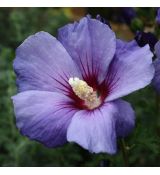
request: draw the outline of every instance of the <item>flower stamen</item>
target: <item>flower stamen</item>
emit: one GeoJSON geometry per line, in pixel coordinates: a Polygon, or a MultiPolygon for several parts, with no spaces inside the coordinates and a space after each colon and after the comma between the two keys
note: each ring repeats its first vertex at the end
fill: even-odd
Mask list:
{"type": "Polygon", "coordinates": [[[85,81],[78,79],[80,78],[74,77],[74,78],[70,78],[69,81],[68,81],[71,86],[73,91],[80,99],[84,101],[85,106],[89,109],[93,109],[98,107],[99,105],[100,107],[101,101],[100,97],[98,97],[97,92],[98,91],[94,91],[92,87],[90,87],[85,81]]]}

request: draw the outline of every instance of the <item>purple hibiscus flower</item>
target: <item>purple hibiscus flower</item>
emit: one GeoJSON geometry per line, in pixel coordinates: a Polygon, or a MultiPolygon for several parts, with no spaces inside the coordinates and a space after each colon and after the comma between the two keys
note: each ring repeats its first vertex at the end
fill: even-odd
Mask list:
{"type": "Polygon", "coordinates": [[[22,134],[30,138],[38,141],[49,147],[54,147],[62,145],[68,141],[77,143],[86,149],[93,153],[106,152],[112,154],[116,153],[116,139],[119,137],[124,137],[128,135],[134,127],[135,120],[134,111],[129,103],[121,99],[125,95],[144,87],[150,83],[154,74],[154,68],[152,64],[152,54],[148,45],[141,48],[133,41],[128,43],[120,40],[116,40],[115,33],[109,27],[98,20],[92,19],[88,16],[83,18],[79,21],[65,26],[59,29],[58,40],[46,32],[40,32],[26,39],[18,48],[16,52],[16,57],[14,61],[14,67],[17,77],[17,82],[19,93],[12,98],[13,100],[17,126],[22,134]]]}
{"type": "Polygon", "coordinates": [[[160,8],[157,9],[157,13],[156,20],[157,24],[160,24],[160,8]]]}
{"type": "Polygon", "coordinates": [[[155,71],[155,75],[152,83],[155,88],[159,94],[160,92],[160,41],[158,41],[155,46],[155,53],[157,57],[158,58],[154,61],[155,71]]]}
{"type": "Polygon", "coordinates": [[[132,7],[122,7],[121,9],[121,13],[124,21],[128,24],[130,24],[132,21],[137,15],[135,9],[132,7]]]}
{"type": "Polygon", "coordinates": [[[154,47],[158,40],[157,38],[153,33],[149,32],[145,33],[147,32],[137,31],[136,33],[135,40],[136,40],[138,45],[141,47],[146,46],[144,45],[149,44],[151,51],[154,52],[154,47]]]}

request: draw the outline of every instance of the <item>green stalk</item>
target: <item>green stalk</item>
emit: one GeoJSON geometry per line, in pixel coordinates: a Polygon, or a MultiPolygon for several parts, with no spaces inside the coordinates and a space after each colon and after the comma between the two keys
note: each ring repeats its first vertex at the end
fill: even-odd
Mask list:
{"type": "Polygon", "coordinates": [[[125,143],[124,139],[123,138],[121,139],[120,140],[121,147],[123,159],[124,161],[124,165],[127,167],[129,167],[129,162],[128,155],[125,143]]]}
{"type": "Polygon", "coordinates": [[[158,93],[156,93],[156,106],[157,114],[159,114],[160,112],[160,97],[158,93]]]}

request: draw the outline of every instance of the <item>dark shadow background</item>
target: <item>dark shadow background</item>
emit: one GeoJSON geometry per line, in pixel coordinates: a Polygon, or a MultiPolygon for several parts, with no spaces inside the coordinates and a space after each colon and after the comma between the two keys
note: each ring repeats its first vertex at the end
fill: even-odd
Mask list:
{"type": "MultiPolygon", "coordinates": [[[[42,30],[50,33],[55,36],[56,36],[58,28],[68,23],[79,19],[87,14],[91,14],[94,18],[98,13],[107,20],[109,21],[112,28],[116,33],[117,37],[126,40],[134,39],[135,33],[137,30],[146,31],[150,31],[159,36],[159,26],[155,27],[155,22],[156,8],[0,8],[0,166],[124,166],[121,149],[119,147],[117,155],[112,156],[105,154],[92,154],[75,144],[68,143],[62,147],[53,149],[49,149],[38,143],[20,135],[15,125],[12,103],[10,97],[16,93],[15,76],[12,66],[16,47],[28,36],[42,30]]],[[[133,133],[131,134],[125,139],[129,158],[129,166],[160,166],[160,117],[158,107],[158,97],[152,87],[147,87],[124,98],[131,102],[135,109],[137,118],[136,119],[136,127],[133,133]]]]}

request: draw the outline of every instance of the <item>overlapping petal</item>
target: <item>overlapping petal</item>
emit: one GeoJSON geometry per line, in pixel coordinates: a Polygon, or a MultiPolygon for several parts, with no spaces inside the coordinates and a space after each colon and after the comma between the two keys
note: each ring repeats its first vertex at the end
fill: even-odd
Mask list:
{"type": "Polygon", "coordinates": [[[112,102],[110,102],[103,104],[104,105],[99,108],[92,111],[82,110],[76,113],[73,117],[68,129],[67,134],[67,140],[71,142],[75,142],[82,146],[83,148],[87,149],[91,152],[97,153],[102,152],[106,152],[110,154],[112,154],[116,153],[117,148],[116,147],[116,138],[119,137],[124,137],[128,135],[133,129],[135,124],[135,115],[133,110],[130,104],[123,100],[119,99],[112,102]]]}
{"type": "Polygon", "coordinates": [[[103,80],[107,69],[115,53],[116,45],[116,41],[114,32],[105,24],[104,24],[98,20],[94,19],[92,19],[89,17],[85,17],[81,19],[79,23],[75,22],[74,24],[69,24],[59,29],[59,39],[70,55],[80,68],[85,78],[86,79],[91,76],[96,75],[99,81],[103,80]]]}
{"type": "Polygon", "coordinates": [[[133,129],[135,125],[135,113],[131,106],[128,102],[124,101],[125,100],[117,99],[119,100],[115,100],[114,103],[116,105],[118,112],[116,116],[116,128],[117,136],[120,137],[124,137],[128,135],[133,129]]]}
{"type": "Polygon", "coordinates": [[[116,55],[115,56],[109,68],[106,78],[106,83],[108,84],[109,90],[110,88],[109,94],[106,99],[106,101],[111,101],[124,96],[139,89],[143,88],[148,85],[151,81],[154,75],[154,67],[152,63],[152,57],[153,55],[150,50],[148,45],[144,46],[146,47],[141,48],[133,49],[132,53],[129,49],[129,52],[124,52],[124,54],[116,55]]]}
{"type": "Polygon", "coordinates": [[[16,52],[16,58],[14,61],[14,69],[17,75],[17,83],[20,91],[33,90],[41,90],[64,92],[68,87],[68,83],[67,83],[69,78],[75,76],[81,77],[73,61],[65,49],[58,40],[49,34],[45,32],[40,32],[31,36],[24,41],[18,48],[16,52]]]}
{"type": "Polygon", "coordinates": [[[61,94],[55,92],[37,91],[26,91],[20,93],[13,97],[12,97],[14,105],[14,107],[16,118],[17,126],[22,134],[29,137],[31,139],[37,140],[38,141],[44,144],[49,147],[53,147],[63,145],[66,141],[66,135],[67,129],[73,115],[75,114],[76,110],[72,108],[69,104],[71,101],[69,98],[61,94]]]}
{"type": "Polygon", "coordinates": [[[73,142],[75,142],[82,146],[83,148],[87,149],[91,152],[97,153],[102,152],[106,152],[112,154],[116,153],[116,132],[115,123],[116,125],[115,115],[117,112],[117,110],[113,103],[108,103],[97,109],[92,111],[82,110],[76,113],[73,117],[68,129],[67,134],[67,140],[73,142]]]}
{"type": "Polygon", "coordinates": [[[116,42],[116,55],[119,56],[120,56],[122,53],[124,57],[125,52],[127,55],[129,52],[133,52],[133,51],[138,49],[139,47],[136,41],[134,40],[129,41],[129,42],[121,40],[122,39],[117,39],[116,42]]]}

